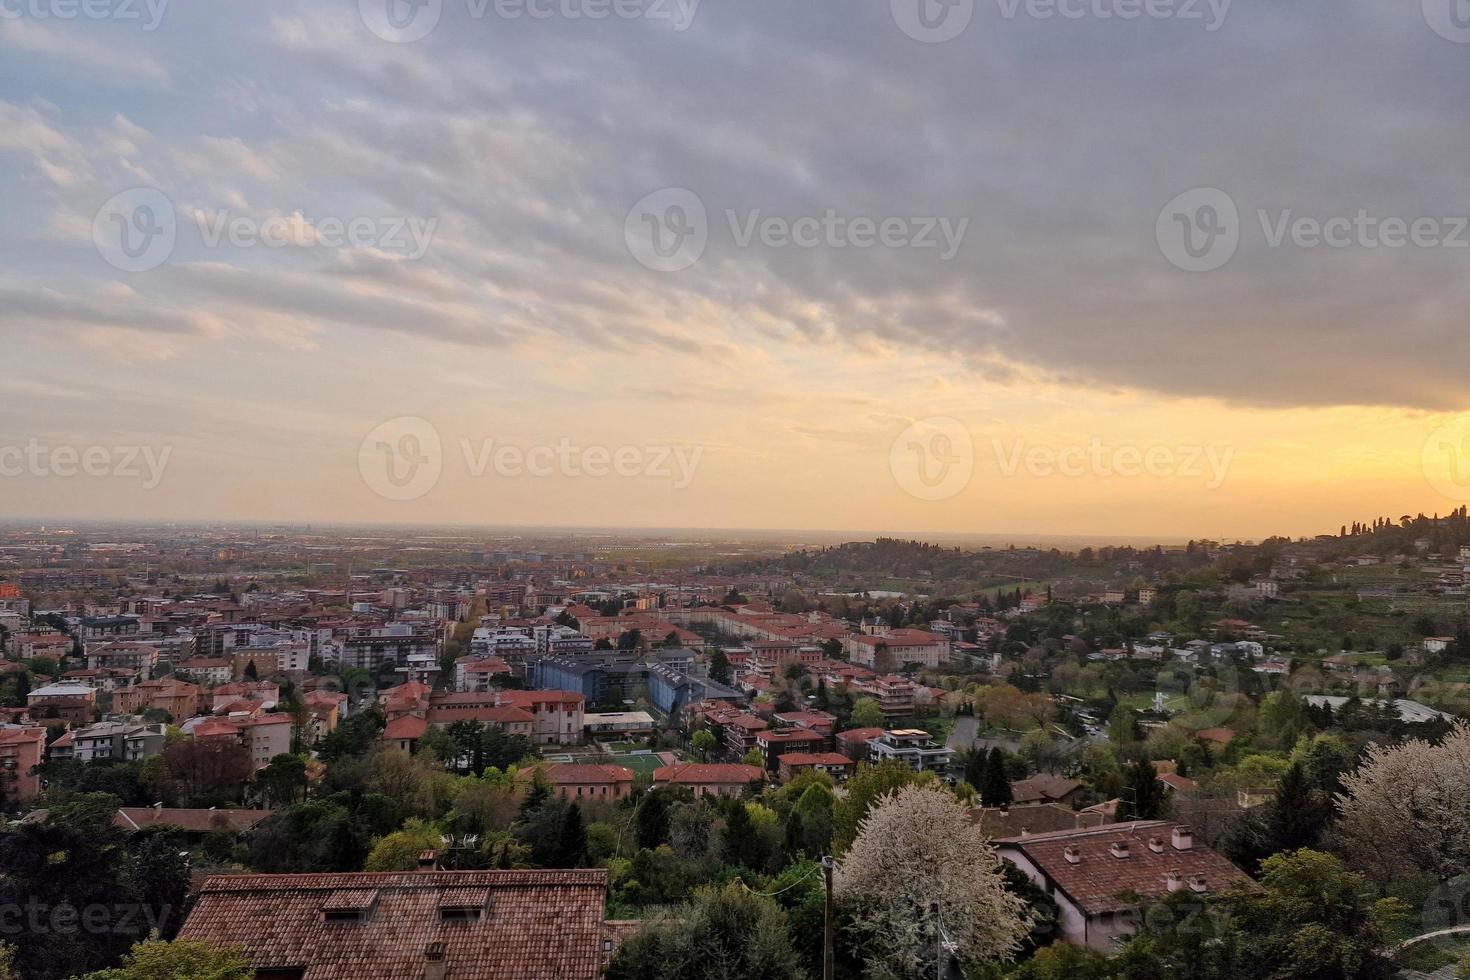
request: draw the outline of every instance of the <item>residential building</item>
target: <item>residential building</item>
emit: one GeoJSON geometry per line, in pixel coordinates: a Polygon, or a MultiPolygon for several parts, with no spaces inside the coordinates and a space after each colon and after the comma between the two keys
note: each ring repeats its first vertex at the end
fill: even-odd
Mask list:
{"type": "Polygon", "coordinates": [[[711,764],[682,763],[658,768],[653,773],[654,786],[686,789],[692,792],[696,798],[708,795],[737,796],[764,780],[765,773],[760,767],[738,764],[711,764]]]}
{"type": "Polygon", "coordinates": [[[27,696],[27,705],[30,716],[37,721],[57,720],[73,726],[87,724],[92,720],[95,711],[96,689],[83,684],[55,683],[33,690],[27,696]]]}
{"type": "Polygon", "coordinates": [[[915,629],[894,629],[883,635],[854,634],[844,638],[844,646],[852,662],[879,671],[893,671],[911,663],[933,668],[949,662],[952,652],[950,640],[927,631],[915,629]]]}
{"type": "Polygon", "coordinates": [[[782,730],[760,730],[755,733],[755,748],[761,752],[765,758],[765,767],[770,772],[777,772],[780,766],[779,757],[788,754],[809,754],[822,752],[827,747],[827,737],[809,729],[794,728],[782,730]]]}
{"type": "Polygon", "coordinates": [[[1042,803],[1057,803],[1070,806],[1085,790],[1085,784],[1081,781],[1051,774],[1039,774],[1039,775],[1011,783],[1012,803],[1018,805],[1042,803]]]}
{"type": "Polygon", "coordinates": [[[1195,841],[1190,828],[1167,821],[1142,821],[997,839],[995,843],[1000,857],[1019,869],[1058,904],[1060,936],[1070,942],[1106,952],[1135,930],[1141,905],[1187,890],[1201,896],[1216,894],[1235,884],[1250,885],[1249,877],[1224,857],[1195,841]]]}
{"type": "Polygon", "coordinates": [[[1100,826],[1110,821],[1106,815],[1097,811],[1087,812],[1074,810],[1069,806],[1052,803],[1033,803],[1003,807],[984,807],[971,810],[971,818],[989,838],[1021,837],[1057,831],[1100,826]]]}
{"type": "Polygon", "coordinates": [[[888,721],[913,715],[918,689],[914,683],[899,675],[887,675],[865,680],[854,680],[849,686],[855,695],[875,698],[888,721]]]}
{"type": "Polygon", "coordinates": [[[943,773],[948,767],[953,755],[953,750],[933,740],[927,731],[920,729],[887,730],[880,735],[868,740],[869,760],[875,764],[890,761],[901,761],[917,772],[929,771],[943,773]]]}
{"type": "Polygon", "coordinates": [[[502,658],[487,654],[476,654],[459,658],[455,661],[454,676],[454,691],[464,693],[473,692],[482,693],[501,685],[502,679],[511,675],[510,667],[502,658]]]}
{"type": "Polygon", "coordinates": [[[46,739],[46,729],[42,727],[7,727],[0,727],[0,793],[6,801],[22,803],[35,799],[41,792],[41,779],[33,770],[42,763],[46,739]]]}
{"type": "Polygon", "coordinates": [[[243,948],[259,978],[271,980],[309,980],[314,977],[357,978],[428,978],[432,980],[599,980],[622,932],[603,918],[608,876],[603,869],[447,872],[429,869],[416,872],[214,876],[206,880],[177,938],[243,948]]]}
{"type": "Polygon", "coordinates": [[[117,690],[114,695],[114,709],[121,713],[139,714],[147,710],[156,710],[164,712],[177,722],[199,713],[203,700],[203,690],[198,685],[169,678],[145,681],[127,688],[117,690]]]}
{"type": "Polygon", "coordinates": [[[857,762],[840,753],[834,752],[797,752],[780,755],[777,760],[777,770],[779,778],[785,782],[801,772],[814,771],[826,773],[838,782],[843,782],[856,771],[857,762]]]}
{"type": "Polygon", "coordinates": [[[103,644],[89,643],[86,647],[86,667],[94,669],[121,669],[130,671],[145,680],[152,677],[158,665],[160,653],[157,647],[142,643],[129,643],[116,642],[103,644]]]}
{"type": "Polygon", "coordinates": [[[79,762],[108,761],[135,761],[161,754],[166,744],[166,727],[162,724],[144,724],[115,721],[107,721],[70,730],[52,743],[48,753],[52,759],[72,759],[79,762]]]}
{"type": "Polygon", "coordinates": [[[226,684],[233,679],[233,665],[231,659],[197,657],[184,660],[175,666],[174,675],[195,683],[207,686],[226,684]]]}
{"type": "Polygon", "coordinates": [[[531,778],[537,773],[545,779],[554,794],[576,802],[584,802],[595,800],[607,802],[621,800],[632,793],[634,775],[632,771],[621,766],[606,764],[554,764],[523,771],[526,778],[531,778]]]}
{"type": "Polygon", "coordinates": [[[728,718],[722,722],[726,747],[732,757],[739,759],[756,746],[756,735],[768,727],[764,720],[754,715],[746,713],[728,718]]]}
{"type": "Polygon", "coordinates": [[[834,743],[837,750],[849,758],[857,762],[870,762],[869,742],[883,734],[884,729],[873,727],[851,729],[837,733],[834,738],[834,743]]]}

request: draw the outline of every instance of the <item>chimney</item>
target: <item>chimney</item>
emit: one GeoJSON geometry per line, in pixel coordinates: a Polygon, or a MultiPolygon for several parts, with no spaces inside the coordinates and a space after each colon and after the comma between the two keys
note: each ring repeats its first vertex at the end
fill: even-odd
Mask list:
{"type": "Polygon", "coordinates": [[[1112,843],[1109,849],[1112,856],[1118,859],[1127,859],[1130,855],[1130,846],[1128,842],[1120,840],[1112,843]]]}
{"type": "Polygon", "coordinates": [[[426,849],[421,851],[418,858],[417,867],[418,871],[431,871],[436,870],[437,858],[437,851],[433,849],[426,849]]]}
{"type": "Polygon", "coordinates": [[[446,980],[447,974],[447,963],[445,957],[445,946],[443,942],[432,942],[425,949],[425,966],[422,980],[446,980]]]}
{"type": "Polygon", "coordinates": [[[1148,843],[1148,849],[1154,853],[1163,853],[1165,849],[1165,845],[1163,839],[1156,835],[1150,837],[1148,843]]]}
{"type": "Polygon", "coordinates": [[[1189,876],[1188,883],[1191,890],[1197,893],[1205,893],[1207,890],[1207,883],[1205,877],[1199,874],[1189,876]]]}
{"type": "Polygon", "coordinates": [[[1064,857],[1067,862],[1073,864],[1077,864],[1081,862],[1081,854],[1079,849],[1074,845],[1067,845],[1064,850],[1064,857]]]}
{"type": "Polygon", "coordinates": [[[1193,837],[1191,829],[1186,826],[1178,826],[1173,829],[1172,836],[1172,844],[1175,849],[1181,851],[1187,851],[1192,849],[1193,837]]]}
{"type": "Polygon", "coordinates": [[[1173,893],[1181,890],[1183,886],[1183,882],[1181,874],[1178,870],[1171,870],[1165,876],[1165,882],[1168,892],[1173,893]]]}

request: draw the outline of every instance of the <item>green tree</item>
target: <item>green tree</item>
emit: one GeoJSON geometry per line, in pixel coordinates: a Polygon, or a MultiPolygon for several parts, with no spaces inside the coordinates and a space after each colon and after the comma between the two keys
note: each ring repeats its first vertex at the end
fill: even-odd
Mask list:
{"type": "Polygon", "coordinates": [[[850,716],[852,727],[863,728],[883,727],[886,719],[881,707],[874,698],[864,697],[859,699],[854,703],[850,716]]]}
{"type": "Polygon", "coordinates": [[[982,802],[985,806],[994,807],[1008,806],[1013,800],[1013,795],[1002,750],[997,747],[990,750],[986,757],[985,769],[981,783],[977,787],[981,795],[982,802]]]}
{"type": "Polygon", "coordinates": [[[835,804],[835,796],[829,788],[820,784],[813,784],[804,791],[792,808],[787,820],[786,840],[788,853],[792,855],[804,854],[811,857],[820,857],[830,852],[833,830],[833,808],[835,804]]]}
{"type": "Polygon", "coordinates": [[[440,832],[431,825],[417,818],[412,818],[406,822],[402,829],[376,840],[366,859],[365,870],[373,872],[390,871],[411,871],[417,868],[420,855],[426,850],[439,850],[442,844],[440,832]]]}
{"type": "Polygon", "coordinates": [[[205,942],[186,940],[173,941],[147,940],[133,946],[120,967],[89,974],[80,980],[252,980],[256,972],[244,950],[232,947],[217,947],[205,942]]]}
{"type": "Polygon", "coordinates": [[[1166,806],[1165,791],[1150,760],[1140,759],[1128,765],[1125,771],[1125,784],[1118,810],[1119,821],[1156,819],[1163,814],[1166,806]]]}
{"type": "Polygon", "coordinates": [[[708,760],[710,753],[718,747],[718,741],[712,733],[705,729],[701,729],[694,733],[691,739],[691,746],[699,755],[702,760],[708,760]]]}
{"type": "Polygon", "coordinates": [[[606,973],[607,980],[806,980],[789,935],[787,915],[773,899],[751,893],[737,883],[722,887],[698,889],[689,903],[672,914],[653,918],[619,947],[606,973]]]}
{"type": "Polygon", "coordinates": [[[267,805],[271,807],[282,807],[292,805],[304,798],[308,782],[306,768],[307,759],[302,756],[283,754],[274,757],[256,776],[256,783],[267,805]]]}
{"type": "Polygon", "coordinates": [[[935,780],[932,774],[916,774],[906,765],[900,762],[885,762],[877,765],[860,765],[856,773],[845,785],[846,795],[834,803],[833,818],[832,851],[839,855],[847,849],[855,838],[862,820],[879,799],[905,786],[935,780]]]}

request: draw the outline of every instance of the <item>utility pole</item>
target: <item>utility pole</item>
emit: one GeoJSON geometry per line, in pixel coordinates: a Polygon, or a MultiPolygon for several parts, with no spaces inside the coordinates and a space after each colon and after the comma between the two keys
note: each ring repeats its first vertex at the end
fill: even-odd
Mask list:
{"type": "Polygon", "coordinates": [[[823,856],[822,862],[825,884],[824,927],[823,950],[823,980],[834,980],[834,934],[833,911],[833,877],[834,863],[831,856],[823,856]]]}
{"type": "Polygon", "coordinates": [[[931,903],[930,908],[933,916],[935,933],[936,970],[936,980],[945,980],[945,970],[943,936],[940,920],[940,906],[937,901],[931,903]]]}

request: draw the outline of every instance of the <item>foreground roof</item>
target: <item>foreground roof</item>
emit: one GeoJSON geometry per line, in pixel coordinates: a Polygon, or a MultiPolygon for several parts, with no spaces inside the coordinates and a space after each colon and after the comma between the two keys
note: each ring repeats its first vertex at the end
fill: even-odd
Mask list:
{"type": "Polygon", "coordinates": [[[207,880],[178,938],[244,947],[256,969],[305,967],[304,980],[377,980],[381,978],[421,978],[442,963],[444,980],[596,980],[605,964],[603,942],[612,936],[603,919],[607,871],[591,870],[365,873],[215,876],[207,880]]]}
{"type": "Polygon", "coordinates": [[[1182,825],[1167,821],[1142,821],[1000,839],[995,841],[1003,856],[1008,848],[1020,852],[1089,915],[1138,907],[1138,899],[1158,899],[1170,894],[1167,878],[1172,872],[1184,880],[1197,875],[1210,893],[1217,893],[1235,884],[1249,885],[1251,879],[1225,857],[1192,839],[1184,850],[1175,845],[1173,831],[1189,832],[1182,825]],[[1127,844],[1126,857],[1118,857],[1113,850],[1114,844],[1127,844]],[[1067,860],[1069,848],[1076,860],[1067,860]]]}

